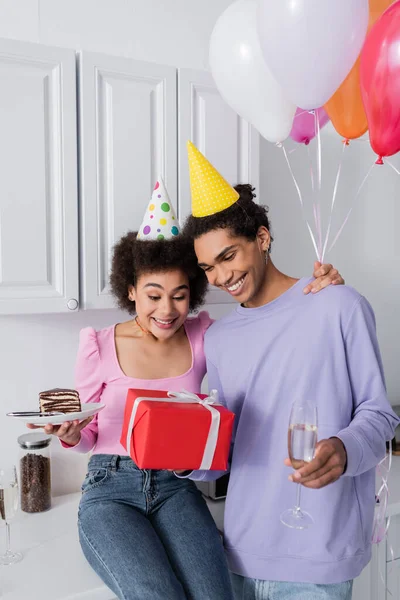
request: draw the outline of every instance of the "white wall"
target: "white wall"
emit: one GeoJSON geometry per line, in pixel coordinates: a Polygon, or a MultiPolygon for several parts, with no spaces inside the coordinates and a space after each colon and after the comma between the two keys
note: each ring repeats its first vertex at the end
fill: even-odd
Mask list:
{"type": "MultiPolygon", "coordinates": [[[[345,151],[333,222],[333,231],[337,232],[350,206],[354,203],[354,209],[340,239],[327,259],[339,268],[347,283],[355,288],[368,298],[375,310],[379,340],[383,356],[389,395],[392,404],[400,404],[399,342],[400,338],[400,244],[399,235],[400,213],[400,177],[387,165],[374,167],[355,204],[353,201],[361,182],[375,159],[368,141],[354,141],[345,151]]],[[[310,274],[315,256],[312,244],[303,221],[300,205],[282,150],[264,141],[261,148],[261,201],[269,206],[274,237],[273,258],[278,267],[290,274],[310,274]]],[[[322,132],[322,184],[321,203],[325,213],[330,204],[342,147],[341,139],[329,125],[322,132]]],[[[298,147],[290,157],[293,171],[304,194],[304,202],[310,206],[310,179],[306,147],[298,147]]],[[[400,170],[399,156],[389,160],[400,170]]],[[[294,144],[287,143],[288,149],[296,148],[294,144]]],[[[311,156],[315,156],[315,148],[310,148],[311,156]]]]}
{"type": "MultiPolygon", "coordinates": [[[[219,14],[230,4],[230,0],[210,0],[206,3],[193,0],[82,0],[0,0],[0,36],[52,45],[81,49],[129,57],[181,67],[207,69],[208,41],[213,26],[219,14]]],[[[38,391],[55,386],[73,386],[73,369],[79,332],[82,327],[89,326],[100,328],[127,318],[116,311],[87,311],[75,314],[32,316],[0,317],[0,463],[14,461],[18,451],[16,438],[27,431],[23,425],[4,416],[7,411],[35,409],[38,404],[38,391]]],[[[53,445],[53,489],[56,495],[78,489],[86,468],[86,458],[62,452],[57,443],[53,445]]],[[[210,310],[216,318],[228,308],[216,305],[210,310]]]]}
{"type": "Polygon", "coordinates": [[[208,42],[214,23],[221,12],[230,4],[231,0],[67,0],[0,0],[0,36],[52,45],[105,53],[181,67],[207,69],[208,42]]]}

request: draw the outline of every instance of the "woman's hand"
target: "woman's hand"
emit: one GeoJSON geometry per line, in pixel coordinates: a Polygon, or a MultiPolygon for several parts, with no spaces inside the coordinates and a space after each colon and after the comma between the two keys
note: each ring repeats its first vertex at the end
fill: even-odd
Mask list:
{"type": "MultiPolygon", "coordinates": [[[[66,445],[74,446],[78,444],[81,438],[81,430],[89,424],[94,417],[92,416],[82,421],[77,420],[67,421],[60,425],[45,424],[44,429],[44,433],[54,435],[64,442],[66,445]]],[[[30,424],[26,426],[31,429],[38,429],[44,427],[30,424]]]]}
{"type": "Polygon", "coordinates": [[[343,285],[345,282],[338,270],[334,268],[331,264],[323,264],[322,266],[320,262],[315,262],[314,267],[314,271],[313,276],[315,277],[315,281],[312,282],[304,288],[304,294],[316,293],[327,287],[332,284],[333,285],[343,285]]]}

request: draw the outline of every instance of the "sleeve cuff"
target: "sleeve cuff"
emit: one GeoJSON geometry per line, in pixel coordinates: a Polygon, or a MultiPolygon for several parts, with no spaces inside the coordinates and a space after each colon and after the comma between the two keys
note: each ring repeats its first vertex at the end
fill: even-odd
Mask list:
{"type": "Polygon", "coordinates": [[[357,438],[354,435],[354,434],[347,429],[345,429],[338,433],[335,437],[341,440],[345,448],[347,456],[347,463],[346,470],[343,474],[343,476],[348,476],[353,477],[357,475],[362,459],[363,454],[363,450],[361,445],[357,438]]]}
{"type": "Polygon", "coordinates": [[[60,443],[62,447],[68,450],[75,451],[81,453],[85,453],[89,452],[92,448],[89,447],[90,445],[87,440],[85,436],[81,434],[81,438],[77,445],[72,446],[68,444],[67,444],[60,439],[59,440],[60,443]]]}
{"type": "Polygon", "coordinates": [[[73,446],[70,445],[64,442],[60,439],[59,440],[59,441],[62,447],[66,449],[75,449],[81,444],[81,440],[80,439],[79,443],[73,446]]]}
{"type": "Polygon", "coordinates": [[[193,470],[191,471],[187,471],[183,474],[177,474],[174,470],[174,474],[177,478],[184,479],[188,478],[194,481],[201,481],[205,479],[207,472],[207,471],[200,470],[196,471],[197,470],[193,470]]]}
{"type": "Polygon", "coordinates": [[[179,474],[177,472],[173,471],[174,475],[178,478],[180,479],[184,479],[189,478],[192,474],[194,472],[189,470],[179,474]]]}

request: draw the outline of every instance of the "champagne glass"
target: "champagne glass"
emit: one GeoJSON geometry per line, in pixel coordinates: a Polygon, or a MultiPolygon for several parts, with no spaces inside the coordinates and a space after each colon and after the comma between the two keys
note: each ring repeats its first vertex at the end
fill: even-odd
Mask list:
{"type": "MultiPolygon", "coordinates": [[[[289,457],[294,469],[299,469],[312,460],[314,456],[317,439],[317,410],[316,406],[309,402],[300,400],[294,402],[290,416],[288,435],[288,447],[289,457]]],[[[296,502],[294,507],[286,510],[281,514],[280,519],[283,524],[291,528],[300,529],[306,529],[313,525],[314,521],[310,514],[302,510],[300,506],[301,492],[302,485],[297,483],[297,493],[296,502]]]]}
{"type": "Polygon", "coordinates": [[[8,469],[0,470],[0,518],[5,521],[6,529],[6,552],[2,555],[0,555],[0,564],[5,565],[13,564],[19,562],[22,558],[22,554],[13,552],[11,551],[10,542],[10,522],[17,512],[18,506],[18,487],[17,476],[15,467],[13,467],[8,469]]]}

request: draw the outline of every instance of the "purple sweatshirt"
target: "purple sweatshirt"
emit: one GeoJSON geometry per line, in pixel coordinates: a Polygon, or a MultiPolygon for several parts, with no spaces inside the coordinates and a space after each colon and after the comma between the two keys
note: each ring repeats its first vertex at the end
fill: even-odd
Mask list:
{"type": "MultiPolygon", "coordinates": [[[[337,583],[355,578],[370,560],[375,488],[375,467],[385,454],[385,442],[391,439],[398,421],[387,399],[381,359],[376,335],[374,314],[368,302],[351,287],[331,286],[319,294],[305,296],[302,290],[309,280],[303,278],[285,293],[269,304],[253,309],[238,306],[231,314],[212,325],[205,336],[209,389],[217,388],[222,403],[236,413],[236,427],[231,466],[231,473],[225,513],[225,544],[231,571],[244,576],[265,580],[322,583],[337,583]],[[290,411],[293,400],[303,398],[316,402],[319,417],[318,440],[336,436],[344,443],[347,453],[347,470],[338,481],[320,490],[302,488],[301,506],[313,516],[315,523],[309,530],[296,530],[283,526],[280,521],[280,512],[295,505],[296,486],[287,479],[291,471],[282,463],[287,456],[287,436],[290,411]]],[[[222,473],[195,471],[189,476],[196,480],[216,479],[222,473]]]]}

